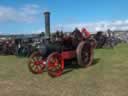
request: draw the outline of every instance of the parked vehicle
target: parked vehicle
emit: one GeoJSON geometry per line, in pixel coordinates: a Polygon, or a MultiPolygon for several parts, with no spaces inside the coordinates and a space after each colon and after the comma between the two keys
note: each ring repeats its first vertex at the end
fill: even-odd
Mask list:
{"type": "Polygon", "coordinates": [[[57,36],[50,38],[45,38],[41,46],[38,51],[33,52],[31,56],[30,57],[28,65],[30,71],[35,74],[39,74],[43,72],[45,68],[48,70],[48,74],[53,77],[56,77],[61,76],[62,72],[63,73],[65,62],[65,60],[69,60],[76,59],[80,67],[86,67],[92,64],[93,60],[93,51],[96,45],[96,44],[95,40],[91,38],[85,39],[81,36],[83,35],[78,35],[79,32],[73,32],[70,36],[62,37],[57,36]]]}

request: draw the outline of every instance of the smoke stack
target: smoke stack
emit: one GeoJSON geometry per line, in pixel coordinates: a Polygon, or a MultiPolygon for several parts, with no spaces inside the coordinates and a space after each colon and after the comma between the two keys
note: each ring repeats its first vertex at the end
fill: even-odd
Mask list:
{"type": "Polygon", "coordinates": [[[45,13],[44,11],[45,21],[45,33],[47,37],[50,37],[50,12],[46,11],[45,13]]]}

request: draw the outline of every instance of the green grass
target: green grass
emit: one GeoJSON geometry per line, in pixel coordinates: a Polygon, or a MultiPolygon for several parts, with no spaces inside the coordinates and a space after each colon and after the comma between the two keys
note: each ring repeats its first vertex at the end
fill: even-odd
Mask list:
{"type": "Polygon", "coordinates": [[[63,74],[61,77],[57,78],[51,78],[45,71],[43,74],[39,75],[34,75],[30,72],[29,71],[27,65],[27,58],[20,58],[13,56],[0,56],[0,96],[127,96],[128,92],[128,45],[126,44],[121,44],[112,49],[97,49],[95,50],[95,54],[94,65],[89,67],[85,69],[81,68],[72,68],[66,69],[67,73],[63,74]]]}

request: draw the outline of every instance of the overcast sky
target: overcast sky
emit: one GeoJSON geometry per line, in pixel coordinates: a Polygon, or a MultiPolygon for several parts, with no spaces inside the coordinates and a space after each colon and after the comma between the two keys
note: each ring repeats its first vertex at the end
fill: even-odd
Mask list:
{"type": "Polygon", "coordinates": [[[76,27],[80,28],[82,27],[86,27],[89,31],[94,32],[101,30],[105,30],[109,28],[113,30],[124,30],[128,29],[128,14],[127,10],[128,8],[127,3],[128,5],[128,0],[1,0],[0,3],[0,33],[3,34],[15,34],[26,33],[24,34],[33,33],[38,33],[42,31],[44,31],[44,19],[43,12],[47,10],[51,11],[51,30],[54,31],[60,29],[61,31],[61,29],[65,31],[71,31],[76,27]]]}

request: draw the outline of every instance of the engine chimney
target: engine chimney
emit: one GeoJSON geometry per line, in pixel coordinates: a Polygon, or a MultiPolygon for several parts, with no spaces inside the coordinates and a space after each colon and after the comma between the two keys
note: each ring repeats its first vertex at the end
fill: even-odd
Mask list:
{"type": "Polygon", "coordinates": [[[45,33],[46,37],[50,37],[50,12],[46,11],[45,13],[44,11],[45,21],[45,33]]]}

